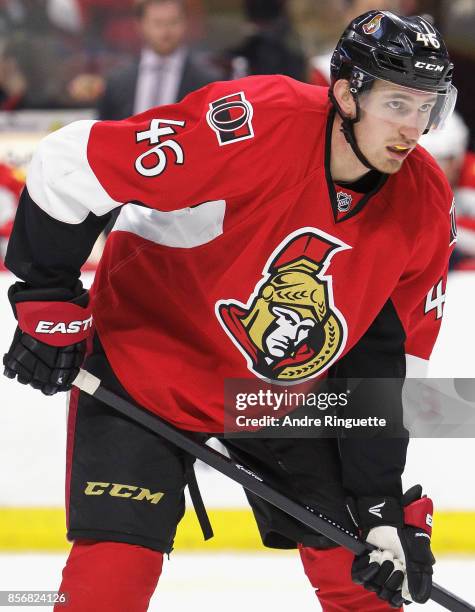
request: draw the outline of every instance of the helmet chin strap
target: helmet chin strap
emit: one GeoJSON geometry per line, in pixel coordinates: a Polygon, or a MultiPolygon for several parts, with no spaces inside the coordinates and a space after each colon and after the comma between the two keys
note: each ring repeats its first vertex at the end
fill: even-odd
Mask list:
{"type": "Polygon", "coordinates": [[[360,108],[358,99],[356,94],[352,92],[352,95],[356,105],[356,115],[354,119],[346,116],[341,109],[333,93],[333,89],[330,88],[329,93],[329,97],[333,105],[342,121],[341,127],[340,129],[355,155],[362,164],[369,169],[378,172],[382,172],[374,166],[371,163],[365,156],[358,145],[354,131],[354,124],[360,120],[360,108]]]}

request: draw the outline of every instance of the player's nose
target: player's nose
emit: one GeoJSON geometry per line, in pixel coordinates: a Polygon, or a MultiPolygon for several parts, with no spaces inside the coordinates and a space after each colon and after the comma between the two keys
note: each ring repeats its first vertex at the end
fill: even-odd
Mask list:
{"type": "Polygon", "coordinates": [[[424,129],[422,126],[419,126],[407,124],[408,125],[400,125],[399,132],[401,136],[407,144],[409,146],[413,146],[417,143],[418,139],[422,136],[424,129]]]}
{"type": "Polygon", "coordinates": [[[418,117],[412,114],[406,121],[399,126],[399,132],[409,146],[414,146],[422,135],[424,131],[426,124],[425,118],[423,121],[418,117]]]}

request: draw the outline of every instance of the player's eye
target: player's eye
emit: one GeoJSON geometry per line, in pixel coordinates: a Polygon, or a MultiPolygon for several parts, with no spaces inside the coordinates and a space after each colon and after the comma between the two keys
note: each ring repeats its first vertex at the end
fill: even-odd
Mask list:
{"type": "Polygon", "coordinates": [[[421,105],[419,109],[420,112],[426,113],[431,111],[434,106],[434,104],[432,103],[426,103],[422,105],[421,105]]]}
{"type": "Polygon", "coordinates": [[[406,113],[408,110],[407,104],[400,100],[389,100],[386,104],[386,105],[390,110],[398,112],[400,114],[406,113]]]}

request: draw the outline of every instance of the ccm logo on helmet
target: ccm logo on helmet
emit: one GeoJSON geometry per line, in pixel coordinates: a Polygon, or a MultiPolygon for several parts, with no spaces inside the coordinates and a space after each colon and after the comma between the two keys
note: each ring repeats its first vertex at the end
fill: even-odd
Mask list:
{"type": "Polygon", "coordinates": [[[86,331],[92,327],[93,318],[92,315],[88,318],[81,321],[72,321],[67,323],[63,322],[56,322],[40,320],[37,325],[35,331],[36,333],[45,334],[53,334],[57,333],[66,334],[73,334],[78,333],[81,331],[86,331]]]}
{"type": "Polygon", "coordinates": [[[416,61],[418,62],[415,62],[415,67],[418,68],[424,68],[424,69],[436,72],[443,72],[444,68],[444,66],[443,65],[428,63],[420,61],[416,61]]]}

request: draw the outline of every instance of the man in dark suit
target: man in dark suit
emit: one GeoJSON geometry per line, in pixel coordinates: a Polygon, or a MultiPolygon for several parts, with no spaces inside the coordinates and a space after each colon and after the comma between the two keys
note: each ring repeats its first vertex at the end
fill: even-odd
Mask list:
{"type": "Polygon", "coordinates": [[[216,80],[217,76],[210,69],[200,65],[185,44],[187,28],[187,18],[185,5],[182,0],[138,0],[135,9],[138,27],[143,43],[141,55],[133,63],[111,75],[107,81],[104,94],[98,105],[99,118],[105,120],[118,120],[144,111],[155,106],[177,102],[190,92],[216,80]]]}

